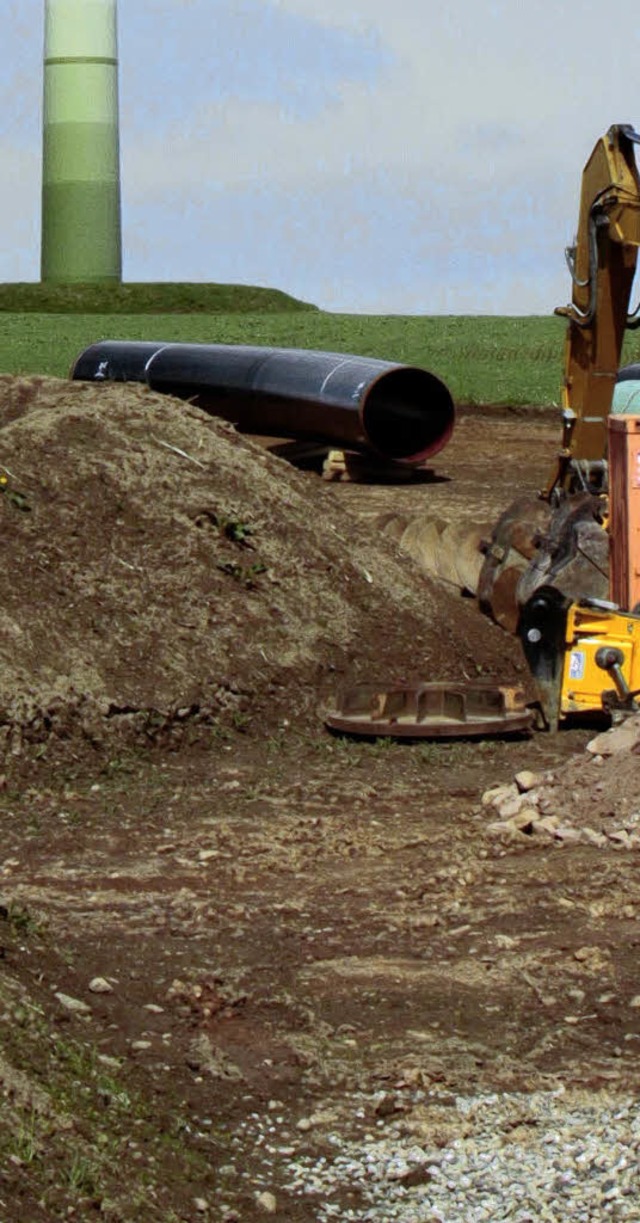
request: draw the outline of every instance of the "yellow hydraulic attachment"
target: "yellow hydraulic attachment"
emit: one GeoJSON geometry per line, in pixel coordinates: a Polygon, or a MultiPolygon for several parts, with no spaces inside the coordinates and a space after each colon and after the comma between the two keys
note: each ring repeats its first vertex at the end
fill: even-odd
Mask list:
{"type": "Polygon", "coordinates": [[[579,714],[603,707],[613,713],[617,708],[630,712],[640,685],[640,619],[632,614],[574,604],[569,608],[561,690],[560,714],[579,714]],[[610,677],[608,690],[603,671],[610,677]]]}
{"type": "Polygon", "coordinates": [[[615,719],[640,709],[637,700],[640,694],[640,617],[633,613],[621,611],[605,601],[594,600],[572,603],[552,587],[541,587],[524,608],[519,632],[526,657],[536,682],[545,721],[553,731],[567,715],[593,715],[594,711],[610,715],[615,719]]]}

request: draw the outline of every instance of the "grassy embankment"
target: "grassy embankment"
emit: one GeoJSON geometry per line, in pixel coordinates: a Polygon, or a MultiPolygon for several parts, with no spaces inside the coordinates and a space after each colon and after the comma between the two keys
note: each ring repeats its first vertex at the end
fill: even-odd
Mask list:
{"type": "MultiPolygon", "coordinates": [[[[373,316],[326,313],[277,291],[246,286],[191,284],[55,287],[34,285],[0,285],[0,371],[15,373],[46,373],[65,377],[76,355],[91,343],[104,338],[140,339],[276,345],[353,352],[426,367],[444,379],[457,401],[473,403],[554,404],[559,399],[564,324],[554,317],[373,316]]],[[[633,332],[625,350],[625,361],[640,356],[640,340],[633,332]]]]}

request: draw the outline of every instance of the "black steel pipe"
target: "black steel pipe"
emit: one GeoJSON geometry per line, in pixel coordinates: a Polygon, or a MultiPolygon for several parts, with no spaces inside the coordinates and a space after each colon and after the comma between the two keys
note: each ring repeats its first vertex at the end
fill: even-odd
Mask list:
{"type": "Polygon", "coordinates": [[[95,381],[107,380],[144,382],[154,390],[190,400],[212,414],[227,419],[246,432],[331,443],[347,449],[372,450],[385,459],[404,464],[418,464],[440,451],[452,435],[455,414],[452,397],[442,380],[426,370],[365,357],[305,350],[242,346],[113,341],[101,341],[81,352],[70,373],[73,379],[95,381]]]}

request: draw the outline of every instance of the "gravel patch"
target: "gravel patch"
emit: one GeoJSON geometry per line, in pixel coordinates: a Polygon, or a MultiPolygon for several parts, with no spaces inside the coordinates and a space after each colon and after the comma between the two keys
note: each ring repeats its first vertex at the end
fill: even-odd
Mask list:
{"type": "Polygon", "coordinates": [[[356,1101],[351,1122],[368,1118],[371,1128],[357,1137],[345,1138],[343,1125],[323,1128],[319,1153],[305,1153],[302,1143],[281,1147],[273,1117],[258,1121],[253,1137],[263,1147],[271,1185],[278,1181],[277,1192],[309,1202],[309,1220],[366,1223],[496,1223],[503,1220],[512,1223],[558,1223],[640,1219],[640,1106],[637,1100],[561,1090],[528,1094],[506,1093],[449,1099],[444,1110],[431,1093],[417,1093],[411,1111],[397,1120],[375,1120],[371,1099],[356,1101]],[[442,1114],[449,1115],[443,1133],[442,1114]]]}

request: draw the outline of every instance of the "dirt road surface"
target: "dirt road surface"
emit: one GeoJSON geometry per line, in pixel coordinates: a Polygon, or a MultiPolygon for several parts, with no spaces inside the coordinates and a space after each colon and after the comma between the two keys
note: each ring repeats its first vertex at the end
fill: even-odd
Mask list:
{"type": "MultiPolygon", "coordinates": [[[[636,850],[528,837],[492,837],[482,793],[524,769],[559,774],[591,737],[585,729],[509,741],[401,744],[356,742],[327,735],[320,714],[336,685],[366,676],[524,675],[516,644],[480,617],[473,603],[426,579],[374,525],[380,514],[433,512],[443,518],[491,518],[514,494],[542,483],[557,443],[556,422],[543,414],[465,413],[431,480],[406,486],[326,485],[311,473],[299,473],[223,425],[134,388],[95,390],[48,381],[3,379],[0,463],[4,469],[0,667],[3,850],[1,870],[0,1219],[5,1223],[56,1219],[286,1221],[365,1218],[357,1184],[314,1189],[298,1175],[301,1164],[330,1163],[341,1145],[384,1135],[392,1124],[440,1149],[456,1137],[455,1096],[568,1088],[634,1092],[638,1080],[640,893],[636,850]]],[[[572,765],[576,803],[589,779],[572,765]]],[[[613,813],[604,785],[595,820],[613,813]]]]}

